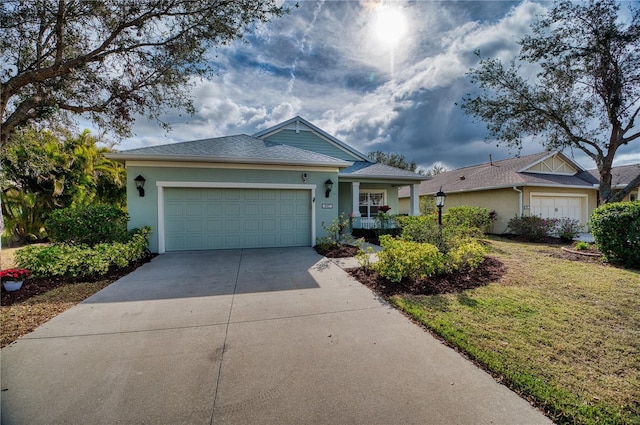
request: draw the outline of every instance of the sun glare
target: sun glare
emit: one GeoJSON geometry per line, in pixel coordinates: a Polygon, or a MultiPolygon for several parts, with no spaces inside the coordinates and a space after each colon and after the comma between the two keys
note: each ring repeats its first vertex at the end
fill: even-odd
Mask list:
{"type": "Polygon", "coordinates": [[[390,48],[395,47],[406,35],[408,31],[408,24],[405,15],[399,10],[393,8],[382,6],[376,12],[374,24],[374,29],[376,37],[385,45],[390,48]]]}

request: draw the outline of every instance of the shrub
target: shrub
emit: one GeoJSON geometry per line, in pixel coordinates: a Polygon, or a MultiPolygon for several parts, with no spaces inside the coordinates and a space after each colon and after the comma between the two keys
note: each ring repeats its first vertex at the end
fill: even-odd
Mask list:
{"type": "Polygon", "coordinates": [[[448,226],[456,226],[468,228],[474,228],[479,229],[482,233],[486,233],[489,231],[492,221],[490,211],[486,208],[466,206],[450,207],[444,217],[445,221],[448,226]]]}
{"type": "Polygon", "coordinates": [[[632,267],[640,267],[640,201],[612,203],[602,205],[594,211],[590,219],[590,226],[597,246],[607,260],[614,263],[618,263],[632,267]]]}
{"type": "Polygon", "coordinates": [[[104,275],[112,268],[123,268],[132,262],[142,258],[148,253],[148,241],[151,230],[149,226],[131,232],[129,241],[97,244],[93,247],[82,245],[56,244],[48,246],[28,246],[16,251],[16,261],[20,267],[29,268],[33,277],[88,277],[104,275]]]}
{"type": "Polygon", "coordinates": [[[400,238],[404,240],[417,242],[428,243],[439,247],[441,251],[446,252],[471,239],[483,236],[483,233],[477,228],[454,225],[448,222],[444,223],[441,232],[436,221],[431,216],[410,216],[406,217],[396,217],[401,228],[400,238]]]}
{"type": "Polygon", "coordinates": [[[443,271],[445,267],[444,255],[440,252],[436,246],[430,244],[396,239],[388,235],[384,235],[380,237],[381,246],[383,250],[377,254],[379,261],[373,264],[372,268],[386,278],[393,282],[399,282],[404,278],[416,279],[423,278],[435,275],[443,271]]]}
{"type": "Polygon", "coordinates": [[[52,212],[45,224],[49,236],[52,241],[74,245],[86,245],[93,246],[100,243],[111,242],[124,242],[128,239],[127,230],[128,214],[116,207],[108,205],[91,205],[83,207],[62,209],[52,212]]]}
{"type": "Polygon", "coordinates": [[[575,249],[580,250],[589,250],[591,247],[589,243],[584,241],[578,241],[575,245],[575,249]]]}
{"type": "Polygon", "coordinates": [[[430,243],[434,245],[439,235],[439,230],[438,225],[432,216],[401,216],[403,217],[396,217],[401,230],[400,237],[404,240],[417,242],[430,243]]]}
{"type": "Polygon", "coordinates": [[[487,251],[486,247],[484,246],[476,240],[469,240],[451,249],[445,256],[446,270],[450,272],[458,270],[474,270],[483,262],[487,251]]]}
{"type": "Polygon", "coordinates": [[[337,219],[333,220],[331,224],[327,227],[323,221],[322,226],[327,233],[327,236],[317,238],[316,242],[316,246],[320,248],[328,248],[354,242],[350,235],[345,235],[344,233],[349,227],[349,219],[345,217],[344,213],[341,213],[337,219]]]}
{"type": "Polygon", "coordinates": [[[531,241],[540,241],[552,233],[557,223],[557,219],[545,219],[535,216],[525,216],[521,217],[515,217],[510,220],[508,224],[508,229],[515,234],[519,235],[531,241]]]}
{"type": "Polygon", "coordinates": [[[554,229],[554,233],[557,234],[560,239],[564,241],[572,241],[577,235],[581,231],[582,227],[579,220],[575,219],[567,218],[562,218],[558,220],[554,229]]]}

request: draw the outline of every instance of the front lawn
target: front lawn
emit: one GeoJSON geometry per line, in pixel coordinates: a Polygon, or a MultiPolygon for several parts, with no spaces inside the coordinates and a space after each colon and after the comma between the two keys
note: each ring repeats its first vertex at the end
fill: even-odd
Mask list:
{"type": "Polygon", "coordinates": [[[422,323],[453,346],[458,348],[504,383],[532,401],[558,423],[599,424],[640,424],[640,272],[596,263],[570,261],[559,257],[557,245],[532,244],[496,239],[490,240],[490,255],[505,263],[506,272],[497,282],[453,294],[437,295],[395,295],[388,297],[389,301],[422,323]]]}

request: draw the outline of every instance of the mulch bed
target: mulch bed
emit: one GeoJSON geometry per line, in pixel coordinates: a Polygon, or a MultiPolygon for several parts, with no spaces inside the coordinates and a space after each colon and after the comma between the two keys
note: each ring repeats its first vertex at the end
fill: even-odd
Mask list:
{"type": "Polygon", "coordinates": [[[487,257],[479,267],[472,271],[459,271],[446,275],[416,280],[404,279],[399,283],[392,282],[373,271],[360,268],[348,269],[347,272],[356,279],[382,297],[386,298],[400,294],[423,295],[434,295],[452,293],[456,293],[486,285],[499,280],[506,272],[506,267],[501,261],[493,257],[487,257]]]}
{"type": "Polygon", "coordinates": [[[124,268],[120,269],[115,269],[102,276],[98,276],[71,278],[65,277],[43,278],[29,278],[25,279],[21,288],[18,291],[8,292],[2,286],[1,293],[1,306],[9,306],[21,302],[34,296],[44,293],[64,284],[69,284],[81,282],[89,283],[104,280],[116,280],[130,273],[138,267],[154,258],[158,254],[149,254],[148,256],[135,262],[124,268]]]}
{"type": "Polygon", "coordinates": [[[353,257],[358,253],[358,248],[354,246],[348,245],[336,245],[329,248],[324,249],[319,246],[315,246],[316,251],[320,254],[328,258],[338,258],[353,257]]]}

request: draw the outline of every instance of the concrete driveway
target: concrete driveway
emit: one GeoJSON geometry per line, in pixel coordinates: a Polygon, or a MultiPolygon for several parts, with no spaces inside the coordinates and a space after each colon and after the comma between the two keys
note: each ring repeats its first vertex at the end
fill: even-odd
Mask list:
{"type": "Polygon", "coordinates": [[[334,262],[318,255],[310,248],[169,253],[160,256],[1,351],[1,424],[362,424],[544,424],[551,422],[526,402],[394,310],[353,279],[334,262]]]}

